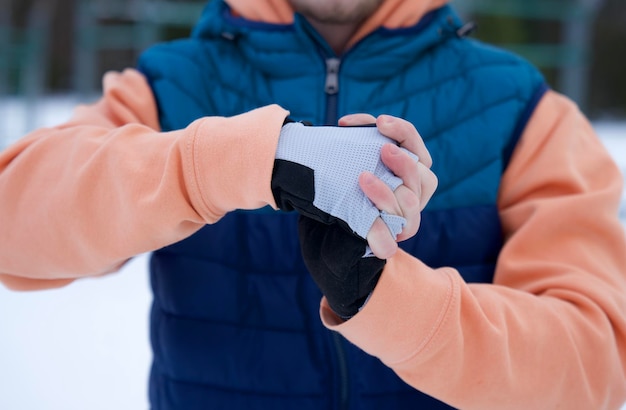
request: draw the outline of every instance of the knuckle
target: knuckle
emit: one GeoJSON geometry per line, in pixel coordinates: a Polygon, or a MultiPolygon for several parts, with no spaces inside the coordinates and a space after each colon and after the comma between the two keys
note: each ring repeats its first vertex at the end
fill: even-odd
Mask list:
{"type": "Polygon", "coordinates": [[[415,192],[407,187],[406,185],[401,185],[397,190],[397,199],[400,206],[403,210],[403,214],[410,214],[413,210],[419,209],[420,201],[420,192],[415,192]]]}
{"type": "Polygon", "coordinates": [[[431,173],[430,169],[426,177],[425,182],[424,188],[421,190],[428,192],[429,196],[430,196],[434,193],[437,188],[438,184],[438,179],[436,175],[432,172],[431,173]]]}

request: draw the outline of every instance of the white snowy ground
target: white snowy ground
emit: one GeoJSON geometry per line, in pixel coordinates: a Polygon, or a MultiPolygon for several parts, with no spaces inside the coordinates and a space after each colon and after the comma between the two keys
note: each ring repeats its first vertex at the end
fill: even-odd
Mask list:
{"type": "MultiPolygon", "coordinates": [[[[147,254],[134,259],[119,273],[104,278],[81,280],[63,289],[31,293],[13,293],[0,286],[0,410],[132,410],[148,408],[146,388],[150,361],[148,318],[151,297],[146,269],[147,254]]],[[[39,104],[27,107],[15,100],[0,99],[0,148],[32,128],[57,124],[67,119],[78,100],[70,95],[45,99],[39,104]],[[35,113],[35,121],[27,124],[25,112],[35,113]]],[[[593,125],[625,173],[626,171],[626,121],[598,123],[593,125]]],[[[626,223],[626,194],[621,207],[621,219],[626,223]]]]}

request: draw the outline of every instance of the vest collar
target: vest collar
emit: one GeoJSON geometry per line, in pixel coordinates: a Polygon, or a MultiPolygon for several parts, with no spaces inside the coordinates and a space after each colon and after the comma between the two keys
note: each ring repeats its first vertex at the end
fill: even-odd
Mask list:
{"type": "MultiPolygon", "coordinates": [[[[370,33],[382,27],[389,29],[395,29],[411,27],[417,24],[425,14],[446,4],[449,0],[386,0],[377,11],[366,20],[357,31],[349,42],[348,46],[355,44],[370,33]]],[[[225,0],[235,14],[247,20],[265,23],[278,24],[290,24],[294,22],[294,14],[293,9],[288,0],[225,0]]]]}
{"type": "MultiPolygon", "coordinates": [[[[269,75],[287,77],[298,76],[319,66],[320,55],[324,58],[335,57],[334,52],[301,15],[295,15],[291,23],[271,23],[249,20],[233,14],[232,10],[224,0],[211,0],[191,35],[196,38],[224,38],[237,42],[238,53],[242,54],[251,65],[269,75]]],[[[342,55],[342,74],[351,73],[350,67],[355,67],[354,76],[365,79],[371,77],[392,76],[403,70],[406,66],[436,45],[457,35],[457,31],[463,24],[449,4],[426,13],[414,26],[395,28],[380,27],[362,39],[342,55]]]]}

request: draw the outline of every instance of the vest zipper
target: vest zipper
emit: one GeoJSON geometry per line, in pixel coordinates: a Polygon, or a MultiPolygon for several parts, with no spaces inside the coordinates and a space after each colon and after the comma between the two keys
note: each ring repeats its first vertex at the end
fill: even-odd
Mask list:
{"type": "Polygon", "coordinates": [[[337,125],[338,117],[338,107],[339,77],[339,69],[342,61],[337,57],[325,58],[326,72],[325,86],[324,90],[326,94],[327,105],[326,114],[326,125],[337,125]]]}
{"type": "Polygon", "coordinates": [[[296,15],[296,20],[302,24],[303,29],[307,32],[311,40],[315,43],[315,47],[320,56],[324,60],[326,70],[325,77],[324,91],[326,95],[326,110],[324,124],[319,125],[337,125],[338,117],[338,102],[339,82],[339,71],[341,63],[341,59],[336,55],[327,43],[307,21],[299,15],[296,15]]]}
{"type": "Polygon", "coordinates": [[[345,410],[349,409],[349,379],[347,361],[346,353],[343,344],[341,335],[336,332],[332,332],[332,336],[336,354],[337,356],[339,379],[339,403],[338,410],[345,410]]]}
{"type": "MultiPolygon", "coordinates": [[[[327,103],[325,125],[337,125],[338,117],[339,70],[341,63],[341,59],[334,57],[325,58],[326,76],[324,89],[326,96],[327,103]]],[[[349,410],[349,378],[346,354],[340,334],[332,331],[332,337],[338,364],[339,392],[339,410],[349,410]]]]}

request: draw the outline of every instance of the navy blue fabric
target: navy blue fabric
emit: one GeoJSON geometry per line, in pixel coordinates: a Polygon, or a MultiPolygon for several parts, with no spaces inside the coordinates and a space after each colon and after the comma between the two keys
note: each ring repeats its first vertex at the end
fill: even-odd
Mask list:
{"type": "MultiPolygon", "coordinates": [[[[423,214],[420,233],[400,246],[432,267],[454,266],[468,282],[491,282],[503,239],[496,204],[500,180],[514,146],[545,89],[543,77],[524,60],[496,48],[455,35],[462,22],[448,5],[429,14],[416,27],[398,30],[380,29],[362,40],[341,57],[338,94],[331,101],[325,93],[325,59],[334,54],[300,15],[289,25],[260,24],[231,16],[223,0],[211,0],[190,38],[158,45],[143,53],[138,66],[152,85],[163,130],[181,129],[201,116],[231,116],[274,102],[290,110],[292,118],[320,124],[349,113],[391,114],[411,120],[424,138],[434,160],[433,169],[439,179],[439,188],[423,214]]],[[[319,317],[320,293],[306,271],[299,251],[296,214],[266,210],[233,212],[185,240],[155,252],[151,260],[151,278],[154,296],[151,320],[151,339],[154,355],[149,399],[154,410],[222,408],[301,409],[437,409],[450,407],[406,385],[388,367],[322,326],[319,317]]]]}

